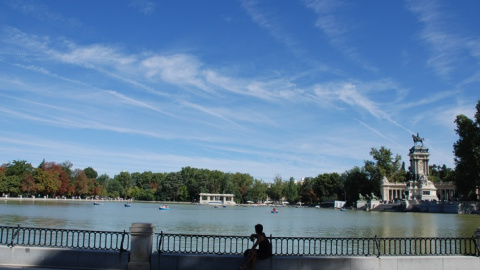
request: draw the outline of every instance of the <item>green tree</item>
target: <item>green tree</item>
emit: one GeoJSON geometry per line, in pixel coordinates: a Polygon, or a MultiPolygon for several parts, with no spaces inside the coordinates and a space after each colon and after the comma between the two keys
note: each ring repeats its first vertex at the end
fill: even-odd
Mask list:
{"type": "Polygon", "coordinates": [[[268,194],[271,200],[275,202],[280,202],[282,198],[283,194],[283,189],[284,187],[282,179],[280,175],[276,175],[273,181],[273,184],[271,184],[269,189],[268,194]]]}
{"type": "Polygon", "coordinates": [[[107,182],[106,189],[108,196],[112,197],[113,198],[117,198],[121,196],[121,194],[124,194],[124,189],[121,183],[116,179],[111,179],[107,182]]]}
{"type": "Polygon", "coordinates": [[[92,179],[96,179],[98,177],[98,173],[92,168],[90,167],[88,167],[83,170],[87,178],[92,179]]]}
{"type": "Polygon", "coordinates": [[[480,99],[476,106],[475,120],[470,119],[464,115],[457,115],[455,122],[457,126],[456,132],[460,138],[454,143],[455,167],[455,181],[458,193],[462,200],[477,200],[478,196],[476,191],[480,188],[480,99]]]}
{"type": "Polygon", "coordinates": [[[315,187],[315,179],[310,177],[308,177],[303,180],[301,186],[300,184],[299,192],[300,198],[303,203],[312,204],[318,203],[319,199],[317,196],[317,194],[314,189],[315,187]]]}
{"type": "Polygon", "coordinates": [[[449,168],[444,164],[441,166],[433,164],[433,165],[429,166],[429,180],[433,182],[448,182],[452,181],[452,183],[455,179],[455,173],[453,169],[449,168]]]}
{"type": "MultiPolygon", "coordinates": [[[[341,185],[340,176],[338,173],[325,173],[318,176],[314,178],[314,190],[319,201],[336,200],[339,194],[341,189],[342,189],[341,185]]],[[[344,196],[341,196],[342,200],[344,199],[344,196]]]]}
{"type": "Polygon", "coordinates": [[[74,193],[75,194],[81,197],[85,197],[89,195],[90,195],[90,185],[92,181],[92,180],[87,177],[83,170],[79,169],[77,169],[73,171],[73,173],[74,177],[72,183],[73,183],[73,187],[74,193]]]}
{"type": "Polygon", "coordinates": [[[73,176],[73,172],[72,169],[73,165],[70,161],[66,160],[68,161],[65,161],[61,164],[62,168],[67,174],[70,178],[70,180],[73,176]]]}
{"type": "Polygon", "coordinates": [[[96,180],[100,185],[106,186],[111,179],[107,174],[103,174],[99,176],[98,176],[96,180]]]}
{"type": "Polygon", "coordinates": [[[37,190],[41,195],[45,195],[54,196],[59,186],[59,181],[58,176],[59,175],[54,172],[37,168],[34,172],[33,176],[36,184],[37,190]]]}
{"type": "Polygon", "coordinates": [[[225,191],[222,188],[223,179],[225,178],[224,173],[217,170],[213,170],[215,171],[209,171],[208,176],[209,174],[209,192],[212,193],[222,193],[225,191]]]}
{"type": "Polygon", "coordinates": [[[353,205],[359,198],[360,193],[363,197],[370,196],[372,189],[371,182],[369,179],[368,173],[366,172],[364,167],[361,168],[356,166],[353,169],[349,170],[342,174],[341,178],[342,178],[344,182],[344,186],[345,196],[349,205],[353,205]]]}
{"type": "Polygon", "coordinates": [[[181,185],[178,189],[177,194],[179,202],[180,201],[187,201],[189,200],[189,196],[188,189],[186,185],[181,185]]]}
{"type": "Polygon", "coordinates": [[[265,183],[259,180],[255,179],[253,182],[251,189],[249,189],[249,197],[250,197],[252,201],[256,202],[260,202],[259,203],[264,201],[267,199],[267,195],[268,185],[265,183]]]}
{"type": "Polygon", "coordinates": [[[138,195],[134,196],[131,196],[138,200],[148,201],[152,201],[155,200],[155,190],[151,189],[142,189],[138,195]]]}
{"type": "Polygon", "coordinates": [[[243,203],[247,201],[247,200],[246,196],[249,189],[252,186],[253,182],[253,177],[248,174],[243,174],[238,172],[234,174],[230,176],[230,178],[234,186],[233,189],[233,193],[235,196],[235,201],[238,203],[243,203]]]}
{"type": "Polygon", "coordinates": [[[285,182],[285,186],[283,190],[284,192],[283,194],[287,201],[291,204],[293,204],[297,202],[299,198],[299,188],[295,181],[293,177],[292,177],[288,180],[290,181],[285,182]]]}
{"type": "Polygon", "coordinates": [[[386,148],[383,145],[380,149],[372,148],[370,154],[373,157],[374,161],[365,161],[365,170],[368,174],[371,182],[371,193],[373,193],[377,196],[381,196],[380,195],[381,180],[385,177],[391,182],[405,182],[406,173],[402,166],[401,156],[397,154],[393,159],[391,150],[386,148]]]}
{"type": "Polygon", "coordinates": [[[32,173],[34,170],[33,166],[29,163],[26,162],[28,161],[21,160],[23,161],[18,160],[12,162],[5,165],[6,169],[5,174],[7,176],[17,175],[16,176],[22,177],[27,173],[32,173]]]}
{"type": "Polygon", "coordinates": [[[183,180],[181,173],[177,172],[171,172],[173,173],[168,173],[163,184],[162,191],[164,192],[163,195],[163,200],[179,201],[182,190],[180,188],[184,185],[183,180]]]}
{"type": "Polygon", "coordinates": [[[0,172],[0,192],[8,194],[10,196],[16,196],[21,193],[21,188],[20,190],[21,184],[21,180],[20,176],[14,175],[6,176],[4,172],[0,172]]]}
{"type": "Polygon", "coordinates": [[[118,181],[121,184],[122,188],[120,191],[120,196],[125,199],[129,198],[131,189],[133,188],[133,181],[131,176],[129,172],[124,171],[114,177],[114,179],[118,181]]]}
{"type": "Polygon", "coordinates": [[[138,180],[137,186],[145,190],[151,189],[154,187],[152,186],[153,180],[153,173],[150,171],[146,171],[142,173],[141,173],[138,180]]]}
{"type": "Polygon", "coordinates": [[[162,189],[163,186],[165,181],[166,175],[165,173],[153,173],[152,178],[152,188],[154,191],[155,200],[159,200],[157,201],[163,200],[161,194],[163,194],[162,189]]]}
{"type": "Polygon", "coordinates": [[[6,184],[7,180],[6,178],[5,171],[5,167],[1,166],[3,167],[0,167],[0,192],[6,192],[4,191],[6,184]]]}

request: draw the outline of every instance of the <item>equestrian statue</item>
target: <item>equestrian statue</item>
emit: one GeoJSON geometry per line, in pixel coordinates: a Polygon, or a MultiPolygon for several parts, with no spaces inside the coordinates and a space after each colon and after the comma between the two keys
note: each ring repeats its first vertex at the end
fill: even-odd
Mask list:
{"type": "Polygon", "coordinates": [[[416,146],[419,141],[422,145],[423,147],[423,144],[424,138],[422,138],[418,135],[420,134],[418,132],[417,135],[412,134],[413,142],[414,140],[414,145],[416,146]]]}

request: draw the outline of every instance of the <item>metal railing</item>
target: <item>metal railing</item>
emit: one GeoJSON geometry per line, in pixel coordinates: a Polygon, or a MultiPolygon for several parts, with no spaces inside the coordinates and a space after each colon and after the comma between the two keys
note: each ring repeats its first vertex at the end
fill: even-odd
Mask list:
{"type": "MultiPolygon", "coordinates": [[[[322,238],[304,237],[275,237],[269,236],[269,240],[272,244],[272,254],[286,256],[420,256],[449,256],[453,255],[480,256],[479,246],[475,237],[417,238],[386,238],[382,237],[364,238],[333,238],[326,237],[322,238]]],[[[57,229],[0,226],[0,245],[15,246],[25,246],[105,250],[124,251],[130,249],[130,233],[126,232],[93,231],[83,230],[57,229]]],[[[159,252],[201,254],[220,254],[241,255],[244,251],[252,246],[249,236],[230,236],[179,234],[167,234],[162,232],[158,234],[154,234],[156,242],[154,249],[159,252]]]]}
{"type": "MultiPolygon", "coordinates": [[[[286,256],[403,256],[449,256],[454,255],[477,256],[480,254],[475,237],[465,238],[385,238],[376,236],[372,238],[322,238],[300,237],[269,237],[269,240],[272,244],[272,254],[286,256]]],[[[251,248],[252,244],[247,236],[230,236],[196,235],[168,234],[162,232],[156,236],[157,252],[204,254],[231,254],[238,255],[242,254],[246,249],[251,248]]]]}
{"type": "Polygon", "coordinates": [[[28,246],[43,247],[66,248],[88,249],[99,250],[105,250],[124,251],[129,249],[130,241],[130,234],[124,231],[122,232],[97,231],[81,230],[59,229],[38,228],[0,226],[0,245],[17,246],[28,246]]]}
{"type": "Polygon", "coordinates": [[[182,253],[211,254],[243,254],[243,253],[249,244],[251,246],[250,238],[245,236],[228,236],[206,235],[173,234],[165,234],[162,232],[157,235],[157,251],[161,252],[182,253]]]}

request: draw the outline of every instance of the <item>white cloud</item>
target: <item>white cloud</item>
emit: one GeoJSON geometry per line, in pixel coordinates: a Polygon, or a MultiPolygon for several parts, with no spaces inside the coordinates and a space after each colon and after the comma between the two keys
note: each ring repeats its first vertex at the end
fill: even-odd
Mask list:
{"type": "Polygon", "coordinates": [[[131,6],[137,10],[137,11],[146,15],[150,15],[151,14],[155,11],[156,7],[156,6],[155,2],[147,0],[133,0],[130,2],[130,6],[131,6]]]}
{"type": "Polygon", "coordinates": [[[75,45],[69,42],[69,51],[64,52],[60,52],[55,50],[50,50],[51,54],[56,58],[61,61],[73,64],[84,65],[88,67],[92,65],[105,65],[113,67],[120,67],[133,64],[136,60],[133,56],[120,53],[117,49],[101,45],[97,45],[81,46],[75,45]]]}
{"type": "Polygon", "coordinates": [[[150,57],[142,61],[142,65],[145,69],[146,75],[149,77],[159,76],[163,80],[170,83],[178,85],[191,85],[199,89],[209,91],[209,87],[204,82],[204,76],[202,73],[202,64],[195,57],[184,54],[173,54],[175,55],[161,56],[156,56],[150,57]]]}

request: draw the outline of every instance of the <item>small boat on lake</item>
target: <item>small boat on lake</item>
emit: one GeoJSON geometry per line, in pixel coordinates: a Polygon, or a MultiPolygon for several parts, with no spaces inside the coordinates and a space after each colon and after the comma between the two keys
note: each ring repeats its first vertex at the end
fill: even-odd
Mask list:
{"type": "Polygon", "coordinates": [[[125,203],[125,205],[123,206],[127,207],[131,207],[131,203],[125,203]]]}
{"type": "Polygon", "coordinates": [[[98,202],[94,202],[93,205],[102,205],[98,202]]]}
{"type": "Polygon", "coordinates": [[[159,207],[159,210],[170,210],[169,206],[167,205],[163,205],[159,207]]]}

